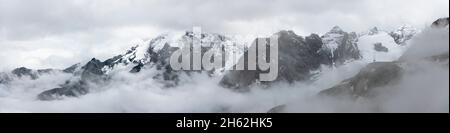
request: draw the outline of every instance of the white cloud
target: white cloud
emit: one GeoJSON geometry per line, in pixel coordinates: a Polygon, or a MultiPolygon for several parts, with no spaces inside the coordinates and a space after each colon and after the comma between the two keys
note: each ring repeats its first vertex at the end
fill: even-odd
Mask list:
{"type": "MultiPolygon", "coordinates": [[[[335,85],[343,80],[353,76],[358,72],[360,68],[365,66],[367,62],[361,61],[355,61],[336,68],[324,67],[317,81],[306,84],[302,83],[288,84],[282,83],[276,84],[269,89],[253,88],[251,92],[245,93],[234,92],[219,86],[220,77],[209,77],[205,73],[201,74],[194,73],[190,77],[180,76],[181,81],[179,86],[172,88],[162,88],[163,84],[155,81],[152,77],[156,74],[155,69],[146,69],[136,74],[131,74],[127,71],[120,71],[111,75],[111,81],[105,85],[95,86],[89,94],[76,98],[67,98],[63,100],[51,101],[40,101],[35,99],[38,93],[56,87],[72,77],[68,74],[56,73],[41,76],[38,80],[23,79],[14,80],[7,85],[0,84],[0,112],[184,112],[265,112],[275,106],[288,103],[287,111],[292,112],[374,112],[378,111],[389,112],[448,112],[449,83],[448,66],[444,67],[427,62],[417,62],[416,67],[412,67],[410,73],[405,74],[399,84],[392,86],[387,86],[388,91],[384,91],[373,101],[356,102],[352,101],[331,99],[321,99],[317,98],[317,92],[335,85]]],[[[448,52],[448,31],[439,31],[440,34],[444,33],[443,37],[436,37],[434,32],[424,32],[432,34],[421,34],[412,45],[421,45],[428,40],[434,40],[434,46],[447,46],[448,52]]],[[[426,53],[436,53],[435,49],[431,47],[424,47],[426,53]]],[[[421,57],[428,54],[413,52],[421,57]]],[[[124,31],[134,31],[132,27],[124,31]]]]}
{"type": "Polygon", "coordinates": [[[0,0],[0,26],[1,31],[0,44],[0,58],[3,62],[0,69],[9,69],[20,66],[25,66],[34,68],[47,67],[57,67],[68,66],[77,61],[97,57],[103,59],[110,57],[122,52],[130,46],[129,42],[138,39],[153,37],[163,32],[188,30],[195,26],[201,26],[204,31],[228,34],[250,34],[267,35],[282,29],[294,30],[297,34],[306,35],[312,33],[324,33],[336,24],[349,31],[361,31],[376,26],[388,29],[406,24],[410,24],[420,28],[427,26],[434,20],[440,17],[448,16],[449,0],[349,0],[337,2],[333,0],[231,0],[224,1],[220,0],[108,0],[67,0],[63,1],[57,0],[0,0]],[[11,59],[11,54],[21,58],[19,59],[11,59]],[[57,60],[61,63],[50,63],[57,60]]]}

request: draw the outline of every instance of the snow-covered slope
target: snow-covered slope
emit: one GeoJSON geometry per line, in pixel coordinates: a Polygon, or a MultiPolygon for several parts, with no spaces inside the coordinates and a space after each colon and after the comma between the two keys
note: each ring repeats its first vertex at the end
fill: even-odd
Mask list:
{"type": "MultiPolygon", "coordinates": [[[[392,61],[398,59],[407,47],[408,49],[407,41],[417,32],[409,27],[402,27],[395,31],[391,32],[382,31],[377,28],[374,28],[363,34],[357,34],[353,32],[346,32],[337,26],[322,36],[313,34],[309,36],[304,37],[296,35],[293,31],[283,31],[276,33],[280,35],[279,41],[280,45],[280,71],[279,82],[284,80],[290,82],[311,79],[316,72],[309,71],[317,71],[321,65],[330,66],[337,66],[361,59],[367,63],[375,61],[392,61]]],[[[151,77],[155,82],[159,82],[163,84],[167,87],[177,86],[180,81],[180,75],[187,74],[200,71],[182,71],[172,70],[169,63],[170,56],[183,45],[192,43],[194,36],[193,32],[174,32],[161,35],[153,39],[147,40],[141,40],[133,42],[133,46],[123,54],[115,56],[105,61],[101,61],[94,58],[88,62],[74,65],[62,71],[73,75],[67,82],[54,89],[49,88],[44,92],[40,96],[47,100],[51,100],[53,95],[77,96],[87,94],[91,89],[86,83],[91,82],[108,84],[110,78],[125,72],[138,73],[143,70],[156,70],[151,77]]],[[[236,61],[245,53],[245,46],[251,46],[255,39],[244,39],[237,37],[230,37],[218,34],[208,33],[202,33],[200,40],[202,47],[202,53],[212,50],[217,52],[217,54],[226,56],[222,68],[207,72],[209,76],[216,77],[227,76],[226,68],[232,68],[235,62],[231,56],[236,55],[236,61]],[[222,50],[229,53],[222,53],[222,50]]],[[[237,81],[251,81],[249,85],[256,80],[250,79],[243,79],[237,81]]],[[[5,83],[8,78],[2,78],[0,83],[5,83]]],[[[249,75],[242,71],[237,73],[243,75],[249,75]]],[[[241,79],[246,76],[237,76],[241,79]]]]}
{"type": "Polygon", "coordinates": [[[352,32],[349,33],[344,31],[339,27],[335,26],[328,32],[321,37],[322,39],[323,45],[321,51],[323,51],[330,54],[333,64],[340,64],[344,63],[349,60],[354,59],[359,59],[360,57],[359,51],[357,46],[356,43],[358,39],[357,37],[358,37],[356,33],[352,32]]]}
{"type": "MultiPolygon", "coordinates": [[[[104,67],[102,70],[108,73],[116,71],[121,71],[124,69],[131,69],[138,66],[153,65],[158,65],[167,66],[167,64],[169,57],[174,50],[173,48],[181,48],[185,44],[191,44],[193,37],[193,32],[172,32],[163,34],[151,40],[144,41],[144,40],[135,42],[136,46],[133,47],[129,50],[125,54],[117,56],[108,60],[111,64],[104,67]]],[[[229,52],[227,53],[218,53],[218,54],[227,56],[231,56],[235,53],[239,57],[244,53],[243,48],[237,47],[235,46],[245,46],[247,42],[243,42],[234,38],[225,36],[218,34],[207,33],[203,33],[200,39],[203,51],[212,49],[213,50],[220,51],[224,48],[224,52],[229,52]]],[[[225,57],[224,68],[215,71],[216,74],[221,74],[226,67],[230,67],[234,65],[231,57],[225,57]]]]}
{"type": "Polygon", "coordinates": [[[404,45],[408,43],[408,41],[412,39],[416,34],[420,32],[420,31],[413,27],[408,25],[404,25],[406,26],[402,26],[395,30],[389,33],[395,41],[396,43],[400,45],[404,45]]]}
{"type": "Polygon", "coordinates": [[[381,62],[386,61],[393,61],[398,59],[408,47],[408,45],[403,43],[405,43],[414,36],[410,33],[415,33],[415,31],[406,30],[405,28],[400,28],[400,30],[394,31],[397,35],[402,37],[402,38],[398,40],[401,40],[401,45],[396,43],[396,41],[389,33],[389,32],[384,31],[370,32],[373,34],[369,34],[361,35],[358,40],[357,44],[361,55],[363,60],[367,62],[373,62],[377,61],[381,62]],[[384,50],[379,50],[379,49],[383,49],[384,50]]]}
{"type": "MultiPolygon", "coordinates": [[[[96,59],[74,65],[64,70],[54,70],[56,73],[45,73],[47,70],[32,70],[25,68],[19,68],[12,72],[0,73],[0,111],[35,112],[263,112],[275,106],[292,103],[299,106],[299,111],[314,112],[343,112],[347,111],[370,112],[377,108],[369,108],[369,110],[360,110],[365,108],[350,102],[332,99],[328,101],[322,97],[317,97],[318,93],[329,88],[336,88],[359,95],[365,95],[368,90],[382,86],[388,82],[395,81],[400,69],[414,72],[418,70],[431,70],[443,75],[432,82],[433,86],[443,84],[447,94],[439,90],[434,95],[425,95],[430,89],[422,89],[428,87],[429,83],[424,82],[422,73],[418,73],[412,81],[418,83],[403,88],[416,88],[416,90],[401,92],[409,94],[413,97],[422,96],[419,100],[401,99],[400,103],[387,105],[394,106],[407,104],[417,107],[415,102],[419,101],[424,104],[433,103],[426,100],[437,95],[439,101],[444,101],[443,107],[448,113],[448,53],[432,58],[439,61],[443,66],[430,67],[426,66],[413,67],[404,69],[405,65],[401,64],[397,68],[397,59],[407,50],[416,56],[416,51],[411,51],[414,47],[410,43],[416,42],[419,37],[414,37],[419,31],[407,26],[403,26],[393,31],[387,31],[380,28],[374,28],[362,33],[347,32],[337,27],[333,27],[330,31],[323,35],[312,34],[308,36],[297,35],[292,31],[281,31],[275,34],[279,36],[279,80],[272,81],[269,85],[259,81],[255,75],[264,71],[232,71],[235,75],[229,76],[230,86],[237,82],[241,86],[248,86],[248,92],[235,91],[221,84],[223,80],[229,73],[222,71],[228,66],[234,66],[231,61],[227,60],[223,69],[212,71],[191,71],[171,70],[168,61],[172,53],[184,44],[191,43],[193,32],[170,33],[161,35],[152,39],[133,42],[132,47],[121,54],[104,61],[96,59]],[[366,84],[375,84],[375,86],[366,86],[366,84]],[[350,83],[345,80],[352,79],[350,83]]],[[[235,53],[239,56],[246,52],[243,47],[232,47],[236,45],[243,46],[251,46],[255,38],[244,41],[239,38],[230,37],[218,34],[203,33],[200,39],[204,46],[211,45],[210,47],[204,47],[201,51],[212,50],[220,51],[223,47],[227,52],[235,53]]],[[[448,44],[448,29],[444,33],[428,34],[432,37],[423,40],[417,44],[430,44],[433,40],[444,39],[444,44],[448,44]]],[[[429,45],[423,47],[434,49],[443,49],[429,45]]],[[[392,98],[390,94],[380,99],[392,98]]],[[[363,103],[365,107],[374,103],[363,103]]]]}

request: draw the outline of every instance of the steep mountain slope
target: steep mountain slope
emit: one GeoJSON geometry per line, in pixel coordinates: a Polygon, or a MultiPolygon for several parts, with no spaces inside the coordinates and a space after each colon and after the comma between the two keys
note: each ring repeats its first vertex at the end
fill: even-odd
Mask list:
{"type": "MultiPolygon", "coordinates": [[[[165,34],[149,41],[143,41],[137,46],[133,47],[124,54],[113,57],[103,62],[94,58],[82,67],[75,65],[70,68],[66,69],[67,71],[74,70],[73,73],[75,78],[62,85],[61,88],[57,88],[42,92],[37,98],[41,100],[48,100],[59,99],[63,96],[70,96],[68,97],[84,95],[90,91],[89,84],[93,83],[98,84],[108,84],[108,79],[117,72],[128,71],[131,73],[137,73],[144,69],[157,69],[158,73],[152,78],[156,81],[163,82],[166,87],[176,86],[179,82],[178,75],[184,73],[199,72],[201,71],[193,71],[189,70],[177,71],[171,69],[169,62],[170,56],[184,44],[192,43],[193,36],[193,32],[187,32],[184,34],[165,34]]],[[[229,45],[234,45],[233,40],[224,36],[216,34],[202,34],[200,40],[203,45],[211,45],[209,46],[203,46],[201,51],[207,51],[211,49],[215,49],[218,50],[231,47],[229,45]]],[[[215,73],[222,70],[209,71],[210,75],[215,73]]],[[[231,50],[230,52],[240,52],[231,50]]],[[[228,62],[225,59],[224,64],[228,62]]]]}
{"type": "MultiPolygon", "coordinates": [[[[322,36],[312,34],[306,37],[298,36],[292,31],[281,31],[275,34],[279,36],[279,64],[278,77],[275,82],[262,82],[267,85],[279,81],[291,83],[298,81],[306,81],[313,80],[314,72],[322,66],[335,67],[356,60],[362,59],[368,62],[384,60],[389,61],[397,59],[397,57],[407,45],[405,43],[414,35],[411,28],[400,28],[400,30],[388,33],[374,28],[367,34],[357,34],[353,32],[346,32],[336,26],[322,36]],[[403,43],[397,44],[396,40],[403,43]]],[[[48,100],[61,99],[65,97],[75,97],[87,94],[93,89],[92,85],[109,85],[109,79],[115,75],[123,72],[138,73],[143,70],[152,69],[157,70],[152,79],[158,82],[163,83],[165,87],[173,87],[178,85],[180,81],[179,75],[194,73],[201,73],[201,71],[184,70],[178,71],[172,70],[169,63],[170,56],[183,45],[191,43],[194,36],[193,32],[176,33],[164,34],[153,39],[139,41],[135,46],[128,50],[123,54],[115,56],[102,62],[95,58],[84,64],[79,63],[62,70],[44,69],[46,70],[33,70],[25,68],[18,68],[10,73],[0,74],[0,84],[6,84],[12,80],[19,80],[25,77],[36,79],[41,75],[52,72],[61,73],[66,73],[74,75],[64,83],[53,89],[48,88],[37,96],[39,100],[48,100]]],[[[215,69],[206,73],[210,76],[224,76],[220,83],[223,87],[238,89],[246,88],[251,85],[258,82],[258,75],[263,72],[258,70],[252,71],[225,71],[227,67],[231,67],[234,65],[231,57],[226,57],[223,61],[224,66],[219,69],[215,69]]],[[[212,50],[229,52],[231,53],[220,53],[226,56],[234,54],[238,57],[245,58],[246,52],[244,46],[248,46],[252,42],[247,42],[234,38],[216,34],[203,33],[200,38],[202,45],[202,57],[205,51],[212,50]]]]}
{"type": "MultiPolygon", "coordinates": [[[[310,71],[319,68],[323,64],[330,65],[332,61],[331,56],[329,56],[329,53],[323,53],[326,51],[320,51],[323,45],[322,40],[318,35],[314,34],[307,37],[302,37],[297,35],[291,31],[282,31],[277,33],[278,37],[278,68],[278,78],[274,81],[283,81],[291,83],[295,81],[308,80],[311,76],[310,71]]],[[[240,89],[245,89],[250,85],[258,81],[260,74],[266,72],[259,70],[253,70],[231,71],[225,75],[221,82],[221,85],[229,88],[240,89]]],[[[248,58],[247,57],[247,51],[244,56],[239,60],[245,60],[246,68],[248,61],[244,59],[248,58]]],[[[265,84],[269,84],[273,82],[261,82],[265,84]]],[[[256,47],[255,44],[251,47],[256,47]]]]}
{"type": "Polygon", "coordinates": [[[344,31],[340,28],[341,27],[336,26],[331,29],[331,30],[321,37],[324,44],[324,45],[321,50],[322,51],[331,56],[331,59],[333,63],[333,65],[346,63],[345,62],[348,60],[355,60],[360,58],[361,57],[360,52],[357,45],[358,37],[356,33],[354,32],[348,33],[344,31]]]}
{"type": "MultiPolygon", "coordinates": [[[[448,98],[448,81],[444,77],[448,77],[449,51],[449,34],[448,29],[427,29],[414,38],[412,45],[407,51],[400,54],[393,54],[385,57],[394,57],[392,58],[387,58],[383,61],[376,61],[367,65],[354,76],[332,87],[319,92],[320,98],[325,99],[331,98],[332,101],[346,101],[351,104],[343,105],[352,108],[356,108],[365,112],[413,112],[418,110],[422,110],[428,112],[434,112],[443,109],[448,108],[448,100],[442,101],[441,98],[448,98]],[[419,103],[414,103],[411,106],[411,102],[416,99],[420,99],[419,103]],[[428,106],[430,109],[423,108],[415,109],[420,106],[428,106]],[[391,107],[394,102],[396,106],[404,106],[400,108],[391,107]],[[430,102],[435,105],[425,105],[430,102]]],[[[294,104],[277,106],[269,110],[270,113],[298,111],[301,106],[294,104]]]]}
{"type": "Polygon", "coordinates": [[[431,26],[434,28],[447,28],[449,27],[450,19],[449,17],[445,18],[440,18],[437,20],[433,22],[431,26]]]}
{"type": "MultiPolygon", "coordinates": [[[[392,32],[381,31],[376,28],[374,28],[370,34],[361,35],[358,39],[357,45],[363,60],[367,62],[386,61],[393,61],[398,59],[409,46],[405,43],[409,40],[414,36],[416,32],[412,32],[413,30],[410,32],[399,32],[399,30],[392,32]],[[396,36],[392,37],[392,33],[395,33],[396,36]],[[402,43],[396,43],[401,40],[402,43]],[[398,36],[397,41],[395,40],[398,36]]],[[[399,29],[407,30],[403,28],[399,29]]]]}
{"type": "MultiPolygon", "coordinates": [[[[393,31],[398,38],[396,39],[402,41],[402,44],[397,44],[394,37],[389,34],[389,32],[379,30],[378,28],[371,29],[368,33],[360,34],[359,35],[353,32],[347,33],[337,26],[334,26],[331,30],[321,37],[315,34],[313,34],[307,37],[302,37],[297,35],[291,31],[284,31],[277,33],[279,36],[279,64],[278,77],[275,82],[280,81],[291,83],[298,81],[304,81],[313,80],[314,71],[318,70],[320,66],[337,67],[352,61],[361,60],[368,63],[378,61],[393,61],[398,59],[404,51],[408,48],[407,41],[411,39],[417,32],[412,28],[399,28],[400,30],[393,31]]],[[[228,88],[240,89],[244,89],[255,83],[262,83],[266,85],[274,82],[259,82],[257,79],[259,74],[264,72],[257,70],[249,71],[248,69],[243,71],[232,71],[225,75],[222,80],[221,85],[228,88]]],[[[247,57],[243,56],[241,60],[247,57]]]]}
{"type": "Polygon", "coordinates": [[[407,41],[412,39],[416,33],[421,32],[410,26],[402,26],[396,30],[389,33],[390,36],[394,39],[396,43],[400,45],[404,45],[407,44],[407,41]]]}

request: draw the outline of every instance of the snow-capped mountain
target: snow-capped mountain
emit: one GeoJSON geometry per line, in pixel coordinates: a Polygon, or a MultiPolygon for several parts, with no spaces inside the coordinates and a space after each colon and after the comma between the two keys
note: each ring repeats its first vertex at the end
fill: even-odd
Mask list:
{"type": "MultiPolygon", "coordinates": [[[[354,60],[364,59],[368,62],[377,61],[391,61],[396,60],[407,47],[406,43],[417,32],[413,28],[407,27],[402,27],[395,31],[389,32],[381,31],[376,28],[372,29],[366,34],[358,34],[354,32],[345,32],[337,26],[332,28],[329,32],[321,36],[314,34],[304,37],[297,35],[292,31],[281,31],[275,34],[279,36],[279,69],[277,81],[286,81],[290,83],[298,81],[305,81],[312,80],[313,72],[317,70],[322,66],[338,66],[354,60]]],[[[116,74],[121,72],[138,73],[144,69],[156,69],[157,73],[152,77],[154,80],[165,84],[165,87],[170,87],[177,86],[180,74],[187,74],[201,71],[173,71],[169,65],[170,56],[184,44],[191,43],[194,36],[193,32],[183,32],[181,33],[175,33],[163,34],[153,39],[139,41],[134,43],[135,45],[124,53],[103,61],[94,58],[85,64],[76,64],[63,70],[33,70],[25,68],[20,68],[12,72],[12,74],[2,74],[0,78],[0,84],[7,84],[9,80],[19,79],[23,76],[27,76],[33,79],[39,78],[39,75],[54,71],[71,74],[74,76],[58,87],[53,89],[49,88],[38,95],[38,99],[43,100],[48,100],[59,99],[65,97],[80,96],[89,93],[92,89],[88,83],[107,84],[109,79],[116,74]]],[[[251,42],[239,40],[235,38],[218,34],[202,33],[200,40],[203,46],[201,51],[228,49],[223,51],[234,52],[237,56],[244,58],[246,52],[244,46],[250,46],[251,42]],[[236,45],[243,46],[242,49],[237,49],[236,45]]],[[[257,82],[257,74],[262,71],[232,71],[228,72],[224,71],[226,67],[231,67],[235,64],[230,60],[225,60],[223,68],[207,72],[209,76],[224,76],[220,83],[223,87],[234,88],[244,88],[257,82]]],[[[231,55],[233,54],[222,53],[226,55],[231,55]]]]}
{"type": "MultiPolygon", "coordinates": [[[[323,64],[330,65],[332,61],[330,55],[324,51],[320,51],[323,46],[322,39],[316,34],[311,34],[310,36],[304,37],[296,35],[293,31],[281,31],[275,34],[278,36],[278,75],[276,81],[283,81],[293,83],[291,82],[307,80],[311,77],[310,71],[315,70],[323,64]]],[[[244,70],[242,71],[231,71],[225,75],[220,84],[225,87],[230,88],[241,90],[247,88],[251,85],[258,82],[260,72],[261,73],[265,72],[261,70],[244,70]]],[[[239,60],[244,60],[247,65],[247,54],[243,54],[245,55],[239,60]]],[[[269,84],[273,82],[262,82],[260,83],[269,84]]],[[[252,47],[256,47],[254,43],[252,47]]]]}
{"type": "Polygon", "coordinates": [[[419,33],[421,31],[419,31],[415,28],[411,26],[406,25],[398,28],[398,29],[391,32],[388,34],[390,35],[394,38],[395,42],[400,45],[404,45],[407,44],[407,41],[412,39],[413,38],[415,34],[419,33]]]}
{"type": "Polygon", "coordinates": [[[0,84],[6,83],[6,82],[10,80],[8,74],[3,72],[0,72],[0,84]]]}
{"type": "MultiPolygon", "coordinates": [[[[396,31],[398,36],[390,36],[394,38],[389,38],[389,32],[383,32],[372,30],[367,34],[361,36],[358,44],[363,57],[363,61],[367,61],[371,59],[370,52],[374,52],[374,61],[366,65],[355,75],[327,89],[322,90],[318,93],[321,98],[340,101],[352,101],[352,105],[339,105],[351,108],[356,105],[359,109],[367,108],[367,112],[414,112],[413,110],[418,104],[423,103],[432,103],[437,105],[425,105],[434,109],[447,109],[448,89],[449,44],[449,30],[444,28],[449,24],[434,26],[430,29],[426,29],[416,36],[410,45],[408,39],[404,40],[406,44],[402,43],[396,43],[395,38],[401,36],[406,37],[416,33],[415,31],[399,32],[398,31],[405,31],[405,26],[396,31]],[[414,98],[422,95],[426,96],[418,100],[414,98]],[[401,105],[398,109],[391,106],[398,106],[401,105]],[[430,98],[429,96],[438,97],[436,98],[430,98]],[[414,101],[421,102],[416,103],[414,101]],[[365,107],[359,107],[361,105],[365,107]]],[[[305,108],[299,104],[295,103],[284,104],[271,108],[268,113],[278,113],[299,110],[298,106],[305,108]]],[[[339,103],[332,102],[331,106],[339,103]]],[[[433,111],[426,109],[421,110],[433,112],[433,111]]],[[[442,24],[447,22],[438,22],[442,24]]]]}
{"type": "Polygon", "coordinates": [[[358,45],[359,52],[363,60],[367,62],[386,61],[392,61],[397,60],[408,47],[407,42],[418,32],[412,28],[401,27],[397,30],[390,32],[377,29],[379,28],[374,28],[370,30],[369,34],[361,35],[358,39],[357,45],[358,45]],[[401,42],[403,43],[396,43],[401,42]]]}
{"type": "MultiPolygon", "coordinates": [[[[359,35],[354,32],[349,33],[344,31],[339,27],[335,26],[328,32],[321,37],[315,34],[305,37],[299,36],[291,31],[283,31],[276,34],[279,35],[279,64],[278,77],[276,81],[283,81],[291,83],[297,81],[303,81],[314,80],[312,72],[317,70],[322,66],[336,67],[357,60],[361,60],[367,63],[378,61],[396,61],[409,46],[405,44],[400,45],[396,43],[394,38],[388,32],[380,30],[376,27],[370,30],[366,33],[359,34],[359,35]]],[[[224,76],[221,83],[225,87],[238,89],[245,88],[255,83],[261,83],[257,80],[258,76],[262,71],[257,70],[255,71],[233,71],[224,76]]],[[[403,41],[406,42],[417,32],[395,32],[402,37],[403,41]]],[[[274,82],[261,82],[264,84],[269,84],[274,82]]]]}
{"type": "Polygon", "coordinates": [[[357,43],[358,39],[358,35],[354,32],[348,33],[344,31],[340,28],[341,27],[336,26],[331,29],[331,30],[321,37],[324,45],[323,44],[322,50],[330,54],[333,62],[333,64],[343,64],[346,60],[353,59],[359,59],[360,55],[357,43]]]}
{"type": "MultiPolygon", "coordinates": [[[[192,43],[193,36],[193,32],[186,32],[183,34],[178,33],[164,34],[154,39],[140,42],[135,46],[128,50],[125,54],[119,55],[102,62],[99,60],[94,58],[83,66],[75,65],[67,69],[76,69],[72,72],[76,78],[58,88],[46,91],[40,94],[38,98],[42,100],[51,100],[56,98],[60,95],[65,96],[79,96],[88,93],[90,90],[87,84],[89,82],[95,82],[97,83],[107,81],[110,76],[125,71],[132,73],[137,73],[141,71],[141,69],[155,69],[159,72],[152,78],[155,80],[164,83],[168,87],[177,85],[179,81],[179,74],[195,72],[197,71],[173,71],[169,65],[170,56],[184,44],[192,43]]],[[[237,44],[233,39],[217,34],[210,34],[206,33],[201,35],[202,51],[206,51],[212,49],[220,50],[223,49],[231,49],[226,51],[231,52],[236,52],[238,56],[243,53],[236,49],[233,49],[232,45],[243,45],[241,44],[237,44]]],[[[214,74],[223,72],[223,69],[208,72],[210,76],[214,76],[214,74]]],[[[225,59],[224,64],[230,63],[231,61],[225,59]]]]}
{"type": "Polygon", "coordinates": [[[21,68],[17,68],[11,71],[10,73],[0,72],[0,84],[5,83],[12,80],[17,79],[25,78],[29,79],[33,79],[33,80],[38,78],[42,75],[51,74],[51,73],[64,72],[60,70],[50,69],[40,69],[36,70],[30,69],[23,67],[19,67],[21,68]]]}
{"type": "Polygon", "coordinates": [[[449,24],[450,18],[448,17],[444,18],[440,18],[437,20],[433,22],[431,26],[434,28],[447,28],[447,29],[449,28],[449,24]]]}
{"type": "MultiPolygon", "coordinates": [[[[391,61],[386,60],[370,63],[365,67],[355,76],[342,82],[334,87],[324,90],[319,94],[327,95],[349,97],[354,99],[365,98],[372,98],[378,96],[380,92],[378,89],[386,89],[383,91],[392,91],[387,85],[395,85],[402,81],[405,75],[413,75],[421,72],[418,71],[424,71],[428,72],[435,71],[428,67],[437,67],[437,69],[448,69],[449,58],[448,43],[448,38],[449,32],[440,30],[429,30],[422,33],[420,38],[416,39],[412,49],[407,50],[405,54],[399,55],[403,57],[391,61]],[[424,51],[430,50],[434,52],[426,55],[418,56],[416,55],[406,54],[412,52],[418,52],[415,50],[424,51]],[[429,40],[443,40],[438,43],[430,43],[429,40]],[[433,47],[439,47],[439,50],[433,50],[433,47]],[[411,56],[409,57],[404,57],[405,56],[411,56]]],[[[419,80],[416,82],[425,82],[427,81],[419,80]]],[[[393,55],[391,56],[397,57],[397,55],[393,55]]]]}

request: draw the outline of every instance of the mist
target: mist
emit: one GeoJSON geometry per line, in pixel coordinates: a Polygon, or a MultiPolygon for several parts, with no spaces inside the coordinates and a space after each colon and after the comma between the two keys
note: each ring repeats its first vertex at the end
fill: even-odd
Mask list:
{"type": "Polygon", "coordinates": [[[218,86],[221,76],[210,77],[205,73],[195,73],[191,75],[180,75],[180,84],[172,88],[166,88],[162,82],[152,79],[158,72],[155,68],[145,69],[139,73],[133,74],[126,71],[115,71],[110,73],[111,81],[104,83],[90,83],[90,94],[78,97],[66,97],[61,100],[49,101],[40,101],[35,98],[42,91],[57,87],[66,81],[77,77],[59,72],[41,75],[40,79],[16,78],[7,84],[0,84],[0,112],[114,112],[135,113],[148,112],[152,113],[159,112],[181,113],[194,112],[230,112],[234,113],[243,112],[266,112],[276,106],[286,105],[284,112],[417,112],[449,112],[449,76],[448,61],[444,64],[426,60],[422,58],[448,52],[449,36],[448,30],[432,29],[427,29],[412,40],[410,49],[405,53],[401,60],[407,60],[404,67],[405,72],[398,84],[377,88],[376,97],[369,99],[360,99],[356,100],[350,99],[318,96],[318,92],[331,87],[357,74],[359,70],[369,63],[362,60],[356,60],[338,67],[332,67],[324,66],[319,70],[314,82],[299,82],[291,84],[280,82],[273,85],[269,88],[254,86],[247,92],[238,92],[218,86]]]}
{"type": "Polygon", "coordinates": [[[419,29],[428,26],[437,18],[449,15],[449,0],[347,0],[343,2],[337,2],[333,0],[268,0],[264,1],[256,0],[229,0],[225,1],[219,0],[99,0],[92,1],[88,0],[0,0],[0,62],[1,60],[0,70],[10,70],[22,66],[35,69],[54,68],[63,68],[82,61],[89,60],[93,57],[104,60],[116,55],[133,46],[130,41],[155,37],[165,32],[190,30],[194,26],[199,26],[209,32],[221,34],[267,36],[282,30],[293,30],[300,35],[304,36],[313,33],[322,34],[327,32],[334,26],[338,25],[346,31],[353,31],[360,32],[376,26],[381,29],[394,30],[400,25],[409,24],[419,29]]]}
{"type": "Polygon", "coordinates": [[[372,98],[363,98],[355,100],[350,98],[322,97],[313,96],[299,99],[288,104],[285,110],[287,112],[375,112],[405,113],[449,113],[449,73],[448,60],[439,62],[427,59],[432,56],[448,53],[449,47],[449,34],[448,29],[434,29],[428,28],[414,38],[411,42],[409,49],[403,55],[399,60],[405,62],[403,66],[404,72],[397,84],[377,88],[373,89],[376,95],[372,98]]]}

